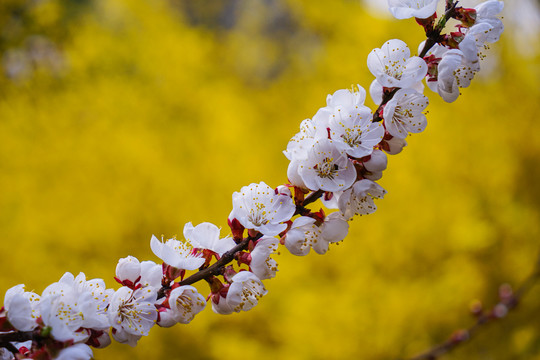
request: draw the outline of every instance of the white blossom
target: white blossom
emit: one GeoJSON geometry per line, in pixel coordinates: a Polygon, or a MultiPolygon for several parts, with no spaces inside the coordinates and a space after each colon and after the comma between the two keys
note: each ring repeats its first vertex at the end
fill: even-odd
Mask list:
{"type": "Polygon", "coordinates": [[[299,174],[308,189],[313,190],[319,190],[332,191],[343,190],[351,186],[356,177],[356,171],[352,162],[348,159],[346,155],[337,148],[332,140],[326,139],[317,140],[308,153],[308,157],[305,162],[299,165],[299,174]]]}
{"type": "Polygon", "coordinates": [[[43,322],[47,326],[51,327],[51,334],[53,338],[59,341],[67,341],[72,340],[75,342],[85,342],[89,337],[88,331],[77,331],[83,327],[84,317],[81,306],[84,300],[88,301],[88,295],[82,300],[74,287],[62,282],[58,282],[48,286],[43,292],[41,300],[39,304],[43,322]]]}
{"type": "Polygon", "coordinates": [[[185,238],[196,248],[211,250],[220,255],[233,248],[236,244],[231,237],[220,238],[220,230],[216,225],[206,222],[199,224],[194,227],[190,221],[184,227],[183,233],[185,238]]]}
{"type": "Polygon", "coordinates": [[[320,226],[320,232],[317,241],[313,241],[311,245],[314,251],[320,255],[325,254],[328,250],[329,244],[341,241],[345,238],[348,232],[349,226],[346,220],[342,216],[341,212],[334,212],[325,217],[324,222],[320,226]]]}
{"type": "Polygon", "coordinates": [[[254,274],[248,271],[242,271],[232,277],[232,283],[229,288],[226,299],[227,303],[235,312],[248,311],[258,304],[258,300],[263,296],[267,294],[267,290],[266,289],[258,277],[254,274]]]}
{"type": "Polygon", "coordinates": [[[377,81],[384,87],[391,88],[395,87],[408,88],[419,82],[427,73],[427,65],[423,59],[419,57],[410,57],[410,51],[407,45],[402,40],[394,39],[384,43],[382,47],[372,50],[368,56],[367,65],[372,74],[376,77],[377,81]]]}
{"type": "Polygon", "coordinates": [[[459,48],[462,52],[466,59],[470,62],[474,63],[478,62],[480,58],[481,52],[484,48],[486,42],[492,29],[491,25],[487,23],[479,23],[471,27],[466,31],[465,35],[459,44],[459,48]]]}
{"type": "Polygon", "coordinates": [[[76,277],[67,271],[59,281],[50,285],[43,291],[39,305],[42,319],[45,325],[51,327],[51,334],[57,341],[67,341],[82,342],[87,340],[90,333],[87,329],[102,330],[109,328],[107,312],[110,297],[113,292],[113,289],[107,289],[103,280],[99,279],[86,280],[85,274],[81,273],[76,277]]]}
{"type": "Polygon", "coordinates": [[[338,205],[341,212],[347,221],[356,215],[366,215],[375,212],[376,206],[374,203],[373,198],[383,198],[386,192],[381,186],[370,180],[366,179],[362,179],[354,184],[352,187],[341,194],[338,200],[338,205]]]}
{"type": "Polygon", "coordinates": [[[405,138],[409,132],[416,133],[423,131],[427,124],[426,117],[422,112],[428,105],[428,98],[412,89],[401,89],[396,92],[391,100],[384,106],[383,116],[387,131],[393,136],[399,138],[405,138]]]}
{"type": "Polygon", "coordinates": [[[313,144],[316,138],[325,136],[325,132],[329,122],[329,118],[331,114],[331,110],[327,108],[321,108],[312,119],[306,119],[300,123],[300,131],[288,142],[287,149],[283,153],[290,161],[299,160],[304,160],[307,156],[307,151],[313,144]]]}
{"type": "Polygon", "coordinates": [[[313,243],[317,241],[320,234],[320,228],[315,224],[316,220],[313,218],[305,216],[301,216],[294,220],[290,228],[287,232],[284,238],[284,244],[291,253],[298,256],[304,256],[308,254],[313,243]]]}
{"type": "Polygon", "coordinates": [[[381,104],[383,100],[383,91],[384,89],[382,85],[375,78],[370,85],[369,92],[372,99],[375,104],[381,104]]]}
{"type": "Polygon", "coordinates": [[[76,291],[80,299],[79,306],[83,316],[83,323],[82,327],[97,330],[104,330],[108,328],[109,324],[106,311],[113,293],[114,289],[107,289],[105,282],[101,279],[96,279],[86,280],[85,274],[81,272],[75,278],[71,273],[67,272],[59,281],[73,287],[76,291]]]}
{"type": "Polygon", "coordinates": [[[152,236],[150,244],[152,252],[166,264],[178,269],[193,270],[197,269],[204,264],[205,260],[200,254],[194,254],[192,246],[189,242],[182,242],[174,238],[166,240],[165,242],[159,240],[153,234],[152,236]]]}
{"type": "Polygon", "coordinates": [[[250,271],[252,272],[261,280],[269,279],[275,277],[277,269],[277,262],[269,256],[277,251],[279,240],[273,237],[265,236],[258,240],[258,241],[251,253],[250,271]]]}
{"type": "Polygon", "coordinates": [[[124,286],[117,290],[112,297],[108,313],[111,326],[114,327],[113,336],[117,341],[130,344],[132,346],[136,345],[137,340],[142,336],[148,335],[150,329],[155,323],[157,319],[157,311],[154,305],[157,299],[157,293],[155,289],[151,287],[142,288],[134,291],[129,288],[124,286]]]}
{"type": "Polygon", "coordinates": [[[377,122],[372,122],[372,117],[371,110],[365,106],[361,105],[352,107],[338,106],[333,112],[331,117],[329,126],[331,138],[334,142],[337,149],[343,151],[352,157],[359,158],[370,155],[374,147],[381,141],[384,134],[384,129],[381,123],[377,122]]]}
{"type": "Polygon", "coordinates": [[[441,59],[437,67],[437,76],[436,81],[430,78],[427,82],[428,87],[433,91],[438,93],[446,102],[452,102],[456,100],[460,93],[460,88],[465,88],[469,86],[471,81],[480,69],[478,61],[474,62],[469,61],[464,55],[462,51],[458,49],[454,49],[448,50],[436,44],[430,52],[441,59]]]}
{"type": "Polygon", "coordinates": [[[203,310],[206,305],[206,301],[202,295],[197,292],[197,290],[192,286],[187,285],[183,286],[180,286],[172,290],[169,296],[169,309],[160,313],[160,318],[168,318],[167,324],[162,323],[161,321],[157,323],[161,326],[171,326],[177,323],[188,324],[197,314],[203,310]]]}
{"type": "Polygon", "coordinates": [[[339,107],[344,108],[354,108],[358,109],[363,106],[366,98],[366,92],[364,88],[357,84],[356,88],[350,89],[342,89],[338,90],[331,95],[327,95],[327,107],[333,110],[339,107]]]}
{"type": "Polygon", "coordinates": [[[142,261],[141,264],[141,278],[139,282],[143,287],[150,286],[157,288],[161,287],[161,284],[163,276],[163,267],[157,264],[152,261],[142,261]]]}
{"type": "Polygon", "coordinates": [[[480,4],[475,7],[476,13],[476,20],[475,24],[486,23],[490,25],[491,27],[486,37],[485,41],[492,43],[498,41],[500,36],[504,30],[504,25],[500,19],[496,16],[503,10],[504,6],[503,1],[492,0],[488,0],[480,4]]]}
{"type": "Polygon", "coordinates": [[[413,17],[421,19],[425,19],[435,14],[438,3],[438,0],[388,0],[388,5],[393,16],[398,19],[407,19],[413,17]]]}
{"type": "Polygon", "coordinates": [[[303,166],[303,160],[293,160],[289,163],[287,171],[287,177],[290,183],[291,184],[298,187],[305,189],[307,189],[307,187],[299,173],[300,168],[303,166]]]}
{"type": "Polygon", "coordinates": [[[316,220],[310,217],[303,216],[296,219],[287,233],[284,238],[284,243],[286,247],[293,255],[302,256],[307,255],[311,248],[317,253],[322,255],[327,252],[330,243],[334,242],[338,242],[344,239],[347,235],[349,226],[346,220],[344,220],[340,212],[335,212],[325,217],[321,225],[317,225],[316,220]]]}
{"type": "Polygon", "coordinates": [[[7,312],[8,321],[18,330],[23,331],[30,331],[36,328],[37,325],[36,320],[40,315],[38,305],[41,297],[33,292],[25,292],[23,283],[13,287],[7,290],[4,299],[4,307],[7,312]]]}
{"type": "Polygon", "coordinates": [[[111,332],[112,333],[112,337],[118,342],[122,344],[127,344],[132,347],[135,347],[140,339],[142,338],[142,335],[135,335],[127,332],[123,330],[116,330],[114,327],[111,332]]]}
{"type": "Polygon", "coordinates": [[[242,187],[241,191],[233,193],[233,209],[229,217],[231,219],[236,218],[246,229],[254,229],[268,236],[274,236],[285,230],[287,226],[284,222],[290,220],[296,210],[296,207],[291,197],[280,194],[276,194],[275,190],[270,187],[263,182],[242,187]]]}

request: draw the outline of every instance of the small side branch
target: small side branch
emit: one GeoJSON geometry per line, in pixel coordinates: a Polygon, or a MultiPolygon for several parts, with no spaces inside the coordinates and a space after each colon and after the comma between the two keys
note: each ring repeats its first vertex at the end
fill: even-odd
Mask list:
{"type": "Polygon", "coordinates": [[[510,311],[516,308],[524,296],[537,284],[540,279],[540,262],[537,261],[535,269],[522,283],[513,293],[509,288],[503,287],[500,295],[501,299],[499,303],[495,305],[492,309],[478,316],[476,323],[468,328],[455,331],[447,340],[413,357],[406,360],[433,360],[437,359],[442,355],[451,351],[460,345],[470,340],[488,324],[500,320],[510,311]]]}

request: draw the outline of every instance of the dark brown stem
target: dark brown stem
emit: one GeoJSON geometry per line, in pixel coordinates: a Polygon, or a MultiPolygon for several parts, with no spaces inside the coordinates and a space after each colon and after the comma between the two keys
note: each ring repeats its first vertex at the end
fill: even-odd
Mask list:
{"type": "Polygon", "coordinates": [[[21,331],[14,331],[12,332],[4,333],[0,333],[0,347],[3,347],[4,344],[8,342],[22,342],[30,340],[33,340],[35,336],[34,332],[30,331],[23,332],[21,331]]]}
{"type": "Polygon", "coordinates": [[[322,190],[318,190],[314,192],[313,192],[306,197],[302,203],[302,207],[304,207],[314,202],[321,197],[324,193],[324,191],[322,190]]]}
{"type": "Polygon", "coordinates": [[[25,332],[19,331],[12,331],[14,332],[0,333],[0,348],[4,348],[13,353],[14,354],[18,353],[18,349],[10,342],[24,342],[30,340],[38,340],[39,336],[35,332],[29,331],[25,332]]]}
{"type": "Polygon", "coordinates": [[[182,285],[190,285],[201,280],[206,279],[212,276],[221,274],[222,271],[225,265],[234,260],[236,253],[245,250],[251,240],[256,240],[263,235],[259,235],[255,237],[248,237],[244,239],[237,245],[230,250],[224,253],[222,257],[216,262],[210,266],[203,270],[201,270],[194,274],[183,280],[178,284],[182,285]]]}
{"type": "Polygon", "coordinates": [[[427,34],[427,38],[423,48],[419,55],[421,58],[425,57],[427,53],[435,44],[440,43],[443,39],[441,33],[445,26],[448,20],[454,16],[456,8],[458,1],[448,0],[446,2],[446,9],[444,17],[440,19],[440,20],[433,30],[427,34]]]}
{"type": "Polygon", "coordinates": [[[374,113],[373,116],[372,122],[378,122],[383,120],[383,117],[379,115],[384,105],[388,103],[399,89],[400,88],[394,88],[394,89],[388,92],[384,92],[383,94],[383,98],[381,103],[374,113]]]}

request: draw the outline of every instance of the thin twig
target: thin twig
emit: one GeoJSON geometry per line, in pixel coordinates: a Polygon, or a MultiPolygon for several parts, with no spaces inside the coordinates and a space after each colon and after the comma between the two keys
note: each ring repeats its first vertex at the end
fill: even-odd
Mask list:
{"type": "Polygon", "coordinates": [[[538,260],[534,270],[508,298],[502,300],[490,310],[479,316],[474,324],[468,328],[456,331],[445,341],[407,360],[434,360],[438,358],[442,355],[451,351],[463,343],[467,342],[483,328],[488,324],[503,318],[499,312],[504,311],[503,316],[507,312],[516,308],[524,296],[537,284],[540,279],[540,263],[538,260]]]}

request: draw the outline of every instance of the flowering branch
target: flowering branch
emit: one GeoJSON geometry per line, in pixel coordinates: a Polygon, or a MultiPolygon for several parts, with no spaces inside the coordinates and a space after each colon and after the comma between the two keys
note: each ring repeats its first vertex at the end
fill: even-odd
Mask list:
{"type": "MultiPolygon", "coordinates": [[[[327,97],[326,104],[313,117],[302,122],[298,133],[290,140],[284,153],[290,161],[287,172],[289,183],[273,188],[262,182],[245,186],[232,195],[232,210],[227,219],[232,236],[221,237],[219,228],[212,223],[186,224],[183,230],[183,240],[150,238],[150,248],[161,264],[129,256],[118,261],[114,279],[122,286],[117,290],[107,288],[102,279],[87,280],[85,275],[66,273],[59,281],[48,286],[40,295],[25,290],[22,284],[7,290],[0,314],[0,359],[91,359],[93,348],[107,347],[113,340],[133,346],[155,326],[169,327],[178,323],[187,324],[209,303],[218,315],[251,310],[267,292],[262,281],[276,276],[277,263],[272,257],[281,245],[294,255],[305,256],[312,250],[318,254],[326,254],[331,243],[341,242],[347,235],[350,220],[358,215],[367,215],[376,211],[375,199],[382,199],[387,192],[377,183],[387,166],[387,155],[399,154],[407,144],[405,139],[409,134],[422,132],[428,124],[424,112],[429,103],[422,82],[448,102],[455,101],[461,88],[467,87],[479,68],[479,60],[484,44],[497,41],[503,30],[502,22],[495,16],[502,10],[502,1],[489,0],[472,9],[457,7],[457,2],[448,0],[445,14],[435,26],[437,1],[389,0],[390,10],[397,19],[414,18],[424,29],[427,37],[419,56],[410,56],[409,46],[399,39],[389,40],[368,55],[367,66],[375,78],[369,89],[370,96],[380,106],[373,112],[364,103],[368,92],[361,87],[339,90],[327,97]],[[449,18],[458,20],[457,31],[441,35],[449,18]],[[209,293],[204,297],[192,284],[202,280],[209,284],[209,293]],[[323,205],[319,210],[306,208],[320,199],[323,205]],[[196,272],[185,278],[189,271],[196,272]]],[[[453,345],[445,343],[432,352],[448,351],[453,345]]],[[[481,317],[482,324],[490,318],[481,317]]]]}
{"type": "Polygon", "coordinates": [[[434,18],[423,19],[418,21],[421,25],[423,25],[427,35],[427,39],[422,50],[419,55],[422,59],[427,53],[435,44],[440,43],[445,39],[440,35],[449,19],[455,17],[456,13],[456,8],[459,1],[447,0],[446,3],[445,15],[439,21],[435,27],[434,25],[434,18]]]}
{"type": "Polygon", "coordinates": [[[234,260],[236,254],[246,249],[250,241],[256,241],[258,238],[247,237],[247,238],[230,250],[225,253],[218,261],[211,266],[202,270],[187,278],[179,282],[180,285],[190,285],[201,280],[206,279],[212,276],[221,275],[225,266],[226,265],[234,260]]]}

